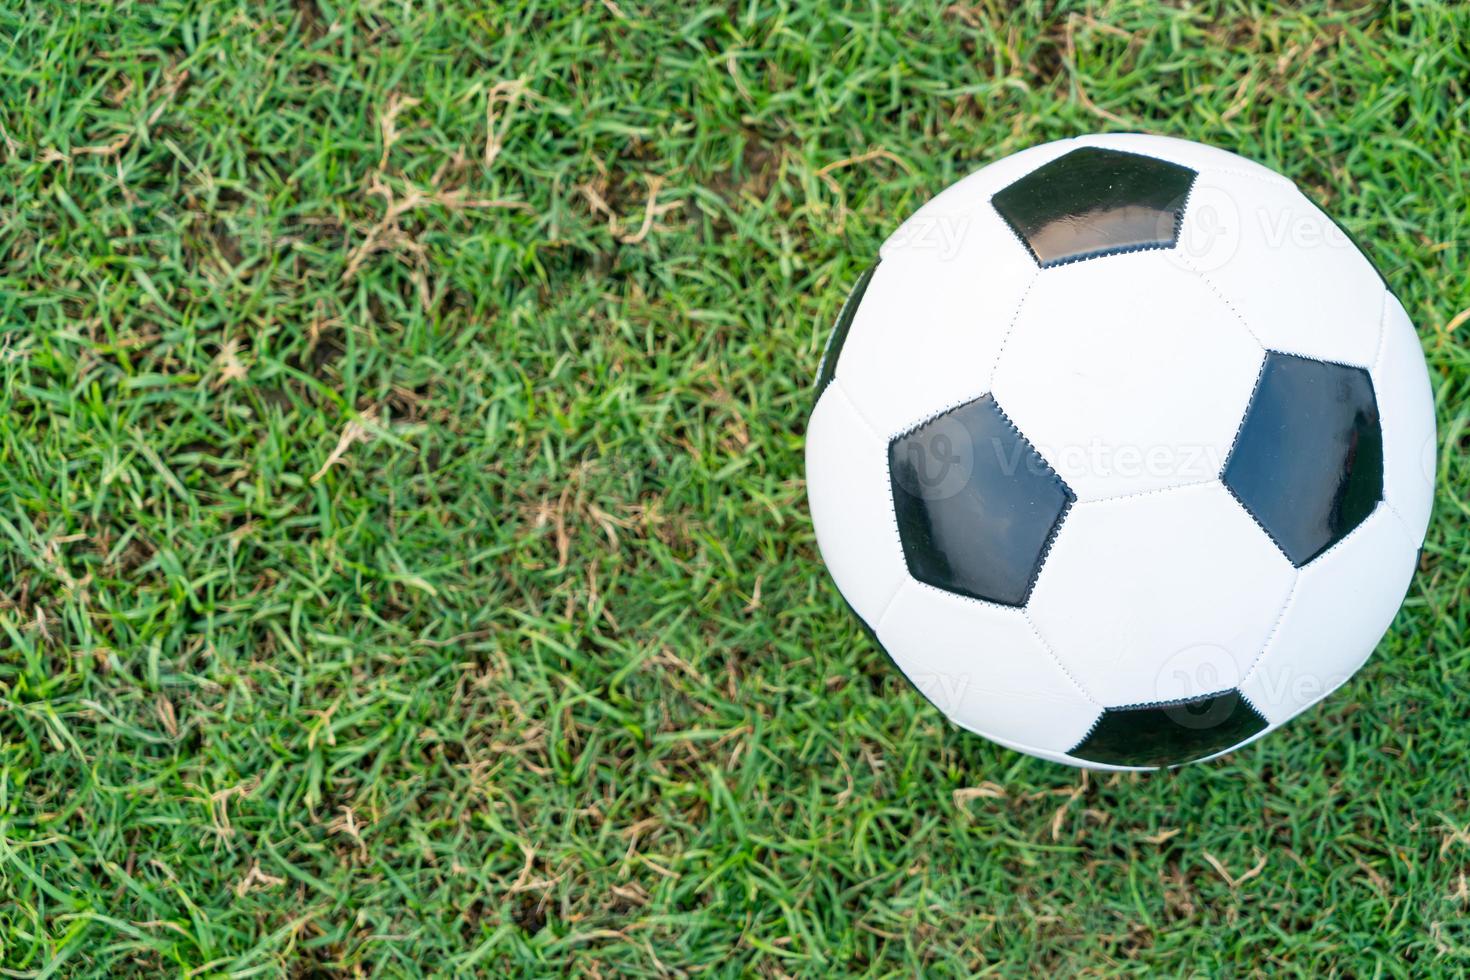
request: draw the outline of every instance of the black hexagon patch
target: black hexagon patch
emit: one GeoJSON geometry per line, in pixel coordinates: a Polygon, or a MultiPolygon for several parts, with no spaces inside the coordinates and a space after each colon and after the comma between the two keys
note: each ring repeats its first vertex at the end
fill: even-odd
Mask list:
{"type": "Polygon", "coordinates": [[[1109,765],[1158,767],[1183,764],[1219,753],[1257,734],[1266,727],[1266,721],[1248,700],[1236,690],[1231,689],[1194,698],[1154,704],[1107,708],[1089,733],[1069,754],[1081,760],[1109,765]]]}
{"type": "Polygon", "coordinates": [[[1194,170],[1150,156],[1085,146],[1049,162],[992,196],[992,204],[1042,268],[1095,257],[1148,249],[1172,247],[1176,243],[1189,192],[1196,174],[1194,170]]]}
{"type": "Polygon", "coordinates": [[[1378,410],[1371,380],[1367,370],[1269,351],[1223,473],[1222,481],[1296,567],[1304,565],[1342,539],[1371,514],[1383,496],[1383,449],[1378,410]]]}
{"type": "Polygon", "coordinates": [[[944,590],[992,602],[1015,606],[1024,605],[1054,536],[1074,495],[1012,424],[990,394],[942,414],[892,441],[889,448],[891,486],[903,551],[909,571],[916,579],[944,590]]]}

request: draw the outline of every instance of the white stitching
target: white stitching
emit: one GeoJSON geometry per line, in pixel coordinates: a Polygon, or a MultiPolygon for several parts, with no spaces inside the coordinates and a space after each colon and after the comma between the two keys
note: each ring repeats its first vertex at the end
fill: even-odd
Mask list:
{"type": "MultiPolygon", "coordinates": [[[[1422,549],[1423,541],[1416,544],[1413,541],[1414,536],[1409,523],[1403,515],[1393,503],[1387,499],[1386,493],[1379,502],[1393,514],[1400,524],[1406,539],[1412,544],[1416,551],[1422,549]]],[[[1363,523],[1366,523],[1366,518],[1363,523]]]]}
{"type": "Polygon", "coordinates": [[[1033,273],[1031,277],[1017,302],[1009,324],[998,346],[987,380],[987,391],[992,391],[1000,363],[1010,338],[1013,334],[1025,303],[1031,291],[1041,274],[1039,266],[1033,273]]]}
{"type": "Polygon", "coordinates": [[[1291,557],[1284,544],[1263,522],[1229,483],[1225,481],[1222,476],[1221,483],[1232,498],[1246,514],[1268,538],[1282,556],[1296,568],[1298,567],[1291,557]]]}
{"type": "MultiPolygon", "coordinates": [[[[885,489],[889,504],[888,511],[894,543],[905,572],[907,574],[907,559],[903,549],[902,537],[898,524],[895,502],[893,498],[891,464],[889,460],[888,445],[879,432],[863,414],[855,399],[845,389],[840,379],[834,376],[821,397],[826,397],[826,392],[835,388],[852,409],[856,419],[881,443],[880,450],[884,458],[885,489]]],[[[886,614],[903,583],[901,577],[898,586],[890,597],[882,615],[886,614]]],[[[877,626],[871,627],[876,637],[877,626]]]]}
{"type": "MultiPolygon", "coordinates": [[[[1039,269],[1033,272],[1032,277],[1018,300],[1010,322],[998,348],[986,386],[977,390],[973,389],[939,408],[890,430],[887,434],[865,415],[855,399],[848,393],[847,398],[872,433],[884,441],[885,447],[897,439],[911,433],[944,415],[992,393],[992,385],[996,368],[1007,342],[1013,331],[1026,298],[1040,273],[1039,269]]],[[[840,383],[841,379],[834,376],[833,383],[840,383]]]]}
{"type": "Polygon", "coordinates": [[[1277,173],[1263,174],[1208,165],[1200,169],[1202,173],[1218,174],[1236,176],[1268,183],[1292,190],[1299,190],[1295,182],[1290,178],[1277,173]]]}
{"type": "Polygon", "coordinates": [[[1076,494],[1062,476],[1045,458],[1018,427],[991,392],[989,397],[1001,418],[1009,427],[1021,445],[1030,451],[1045,466],[1055,485],[1061,489],[1066,499],[1055,521],[1049,530],[1028,580],[1021,605],[1028,601],[1065,522],[1066,516],[1076,501],[1076,494]]]}
{"type": "Polygon", "coordinates": [[[823,391],[823,396],[832,388],[838,389],[864,427],[877,439],[882,440],[883,436],[878,428],[864,414],[856,399],[846,391],[841,378],[834,375],[831,381],[823,391]]]}
{"type": "Polygon", "coordinates": [[[1053,661],[1084,697],[1099,708],[1104,710],[1107,708],[1083,686],[1057,655],[1034,622],[1026,609],[1022,608],[1020,612],[1022,617],[1053,661]]]}
{"type": "Polygon", "coordinates": [[[1194,272],[1238,320],[1246,331],[1264,351],[1268,346],[1251,327],[1244,316],[1224,294],[1205,272],[1199,268],[1186,256],[1181,252],[1178,259],[1185,267],[1194,272]]]}
{"type": "Polygon", "coordinates": [[[1076,750],[1082,747],[1092,736],[1101,724],[1106,715],[1108,710],[1105,706],[1099,705],[1100,710],[1086,731],[1080,739],[1074,743],[1068,751],[1069,755],[1076,750]]]}
{"type": "Polygon", "coordinates": [[[976,604],[984,608],[1007,612],[1014,612],[1019,610],[1023,607],[1009,605],[962,593],[950,591],[913,577],[910,571],[909,579],[913,584],[946,597],[976,604]]]}
{"type": "Polygon", "coordinates": [[[1113,711],[1127,711],[1187,705],[1229,694],[1236,688],[1225,688],[1219,690],[1198,695],[1179,698],[1127,704],[1123,705],[1109,706],[1106,710],[1113,711]]]}
{"type": "Polygon", "coordinates": [[[1376,353],[1373,361],[1368,367],[1370,374],[1378,370],[1384,356],[1386,348],[1388,331],[1387,326],[1387,317],[1389,306],[1390,290],[1385,286],[1383,290],[1383,295],[1379,323],[1380,335],[1376,353]]]}
{"type": "Polygon", "coordinates": [[[1318,354],[1289,349],[1275,345],[1266,348],[1268,354],[1275,354],[1284,355],[1354,370],[1371,371],[1370,365],[1325,357],[1318,354]]]}
{"type": "Polygon", "coordinates": [[[1182,210],[1176,210],[1174,240],[1167,243],[1162,242],[1123,246],[1091,251],[1061,259],[1049,261],[1040,265],[1040,269],[1052,269],[1094,259],[1151,251],[1172,249],[1176,247],[1183,214],[1182,210]]]}
{"type": "Polygon", "coordinates": [[[906,424],[885,437],[885,448],[897,440],[913,433],[943,416],[980,399],[991,393],[988,388],[977,393],[968,393],[949,403],[940,409],[925,415],[917,421],[910,424],[906,424]]]}
{"type": "Polygon", "coordinates": [[[884,620],[893,607],[899,594],[903,589],[906,582],[901,576],[891,595],[883,607],[871,628],[875,638],[879,638],[880,645],[879,630],[884,620]]]}
{"type": "Polygon", "coordinates": [[[1218,479],[1224,488],[1245,513],[1267,537],[1281,554],[1296,567],[1284,545],[1247,504],[1225,478],[1225,474],[1238,446],[1244,427],[1263,381],[1266,367],[1271,352],[1267,351],[1263,356],[1260,369],[1228,452],[1222,465],[1218,479]]]}
{"type": "Polygon", "coordinates": [[[1220,482],[1218,476],[1213,476],[1205,479],[1128,493],[1086,500],[1077,500],[1073,506],[1110,503],[1146,496],[1216,484],[1220,482]]]}
{"type": "MultiPolygon", "coordinates": [[[[1262,648],[1240,681],[1242,687],[1256,670],[1266,655],[1297,591],[1301,578],[1301,568],[1294,567],[1295,576],[1292,587],[1277,619],[1262,648]]],[[[1346,535],[1322,552],[1311,559],[1311,564],[1327,558],[1362,532],[1377,512],[1376,508],[1346,535]]],[[[1377,505],[1385,507],[1397,517],[1399,512],[1385,498],[1381,498],[1377,505]]]]}
{"type": "Polygon", "coordinates": [[[1296,595],[1301,578],[1301,573],[1299,569],[1293,568],[1293,578],[1291,586],[1276,619],[1261,648],[1237,684],[1237,688],[1242,687],[1248,682],[1268,652],[1291,605],[1296,595]]]}
{"type": "Polygon", "coordinates": [[[1225,471],[1238,446],[1247,419],[1263,380],[1270,353],[1267,351],[1263,353],[1257,376],[1254,381],[1239,423],[1232,439],[1219,473],[1218,477],[1223,483],[1225,471]]]}

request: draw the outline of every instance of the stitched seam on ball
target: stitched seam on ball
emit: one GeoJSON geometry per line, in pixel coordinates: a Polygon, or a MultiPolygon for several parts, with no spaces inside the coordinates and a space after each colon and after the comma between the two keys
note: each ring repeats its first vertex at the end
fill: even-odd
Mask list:
{"type": "Polygon", "coordinates": [[[1242,497],[1227,483],[1222,480],[1222,484],[1249,517],[1266,535],[1288,561],[1296,568],[1298,567],[1283,544],[1265,525],[1246,504],[1242,497]]]}
{"type": "Polygon", "coordinates": [[[992,403],[1000,416],[1022,445],[1041,461],[1056,487],[1064,494],[1066,501],[1051,527],[1039,553],[1023,594],[1021,606],[1028,602],[1054,543],[1076,498],[1075,494],[1067,483],[1015,424],[992,393],[992,403]]]}
{"type": "Polygon", "coordinates": [[[910,570],[910,579],[915,585],[951,599],[955,599],[998,611],[1013,612],[1020,610],[1020,606],[1011,605],[940,587],[914,577],[910,570]]]}
{"type": "Polygon", "coordinates": [[[1180,698],[1135,703],[1113,706],[1109,706],[1104,710],[1113,711],[1129,711],[1171,707],[1193,703],[1226,695],[1237,689],[1227,688],[1212,692],[1180,698]]]}
{"type": "MultiPolygon", "coordinates": [[[[999,736],[986,730],[951,717],[935,706],[945,718],[965,731],[978,735],[1003,747],[1049,760],[1055,757],[1067,757],[1070,751],[1031,746],[1009,736],[999,736]]],[[[1105,763],[1092,763],[1092,765],[1099,765],[1111,770],[1131,770],[1139,768],[1105,763]]]]}
{"type": "Polygon", "coordinates": [[[927,425],[959,409],[991,394],[989,388],[974,394],[968,393],[960,398],[949,403],[940,409],[923,417],[914,423],[904,426],[887,437],[886,446],[890,446],[895,441],[910,435],[927,425]]]}
{"type": "Polygon", "coordinates": [[[1100,709],[1096,717],[1081,738],[1072,745],[1067,751],[1067,755],[1073,755],[1091,738],[1106,716],[1107,708],[1098,704],[1100,709]]]}
{"type": "Polygon", "coordinates": [[[1199,268],[1185,255],[1181,252],[1179,256],[1180,263],[1200,277],[1210,291],[1226,306],[1256,343],[1264,350],[1267,346],[1241,313],[1204,271],[1199,268]]]}
{"type": "Polygon", "coordinates": [[[1390,296],[1390,292],[1386,286],[1384,287],[1379,322],[1379,342],[1373,361],[1368,367],[1370,374],[1378,370],[1383,358],[1386,346],[1388,301],[1390,296]]]}
{"type": "Polygon", "coordinates": [[[1276,185],[1280,187],[1299,191],[1294,181],[1289,178],[1279,174],[1261,174],[1209,165],[1201,168],[1200,172],[1236,176],[1276,185]]]}
{"type": "MultiPolygon", "coordinates": [[[[1409,523],[1401,512],[1392,502],[1388,500],[1385,492],[1378,503],[1388,508],[1394,515],[1399,522],[1404,532],[1407,539],[1413,544],[1413,535],[1409,523]]],[[[1422,547],[1422,541],[1414,546],[1414,550],[1419,551],[1422,547]]],[[[1417,571],[1417,561],[1415,571],[1417,571]]]]}
{"type": "MultiPolygon", "coordinates": [[[[1242,677],[1240,684],[1244,685],[1254,673],[1262,662],[1294,599],[1301,579],[1301,568],[1294,568],[1294,580],[1277,619],[1258,654],[1242,677]]],[[[1327,558],[1362,532],[1377,510],[1376,505],[1374,510],[1346,535],[1312,559],[1313,562],[1327,558]]],[[[1394,510],[1386,500],[1380,499],[1378,505],[1394,510]]]]}
{"type": "Polygon", "coordinates": [[[1263,357],[1258,375],[1243,413],[1230,449],[1221,468],[1219,479],[1227,491],[1249,517],[1262,531],[1295,568],[1298,567],[1283,544],[1257,516],[1225,478],[1225,474],[1237,448],[1247,418],[1263,379],[1269,351],[1263,357]]]}
{"type": "MultiPolygon", "coordinates": [[[[1372,365],[1355,364],[1350,362],[1332,359],[1301,351],[1286,350],[1278,346],[1268,345],[1251,327],[1247,320],[1206,273],[1198,268],[1186,257],[1181,254],[1180,262],[1197,274],[1207,286],[1227,307],[1261,348],[1269,353],[1274,352],[1351,368],[1371,370],[1372,365]]],[[[1380,345],[1383,332],[1380,326],[1380,345]]]]}
{"type": "Polygon", "coordinates": [[[967,394],[932,413],[922,417],[911,424],[902,427],[888,436],[887,445],[914,432],[945,415],[988,395],[993,396],[993,381],[1001,356],[1018,320],[1021,310],[1030,291],[1041,274],[1036,269],[1022,292],[1010,321],[998,347],[985,388],[973,394],[967,394]]]}
{"type": "MultiPolygon", "coordinates": [[[[899,524],[893,486],[894,480],[890,447],[892,442],[882,445],[881,450],[884,456],[885,488],[888,500],[888,513],[891,531],[905,574],[916,581],[909,563],[908,555],[903,543],[902,531],[899,524]]],[[[890,605],[897,594],[897,589],[889,601],[890,605]]],[[[898,588],[902,587],[901,580],[898,588]]],[[[887,609],[883,611],[886,616],[887,609]]]]}
{"type": "MultiPolygon", "coordinates": [[[[1237,688],[1236,692],[1239,698],[1265,722],[1265,727],[1259,732],[1248,737],[1245,741],[1249,741],[1269,732],[1272,727],[1271,721],[1255,702],[1244,692],[1237,688]]],[[[1222,750],[1215,755],[1223,754],[1241,746],[1241,742],[1231,748],[1222,750]]]]}
{"type": "Polygon", "coordinates": [[[1068,498],[1058,515],[1044,542],[1027,584],[1022,600],[1022,605],[1029,601],[1040,574],[1046,563],[1055,541],[1059,534],[1074,503],[1074,499],[1066,485],[1063,481],[1061,486],[1067,490],[1068,498]]]}
{"type": "Polygon", "coordinates": [[[1044,266],[1044,264],[1020,229],[1014,224],[1009,216],[993,203],[995,194],[991,194],[989,201],[991,208],[1003,221],[1039,268],[1044,266]]]}
{"type": "Polygon", "coordinates": [[[1201,480],[1155,488],[1107,497],[1077,501],[1078,506],[1097,504],[1111,503],[1140,497],[1199,487],[1219,483],[1218,475],[1201,480]]]}
{"type": "Polygon", "coordinates": [[[1199,171],[1190,167],[1192,174],[1189,185],[1186,191],[1185,198],[1180,207],[1175,212],[1175,220],[1170,248],[1177,248],[1182,232],[1182,225],[1188,209],[1189,204],[1193,196],[1194,190],[1199,181],[1199,171]]]}
{"type": "Polygon", "coordinates": [[[1001,360],[1016,326],[1025,303],[1040,276],[1040,268],[1033,272],[1031,277],[1017,302],[1006,330],[996,351],[987,380],[988,390],[993,390],[995,380],[1001,360]]]}
{"type": "MultiPolygon", "coordinates": [[[[1237,448],[1247,419],[1257,394],[1263,381],[1264,375],[1270,352],[1263,352],[1258,372],[1230,445],[1217,477],[1223,484],[1224,475],[1237,448]]],[[[1230,489],[1227,483],[1226,488],[1230,489]]]]}
{"type": "Polygon", "coordinates": [[[1275,354],[1307,360],[1354,370],[1368,372],[1372,370],[1369,364],[1357,363],[1325,357],[1319,354],[1306,352],[1301,350],[1289,349],[1275,344],[1264,348],[1268,354],[1275,354]]]}
{"type": "Polygon", "coordinates": [[[1393,510],[1392,506],[1385,500],[1380,498],[1375,507],[1366,517],[1345,536],[1315,557],[1313,561],[1327,557],[1340,548],[1361,532],[1376,513],[1378,505],[1393,510]]]}
{"type": "MultiPolygon", "coordinates": [[[[906,573],[908,571],[907,556],[904,550],[892,491],[893,480],[887,442],[883,442],[881,434],[863,414],[855,399],[846,390],[840,379],[835,376],[823,392],[823,398],[828,390],[836,389],[852,408],[854,414],[862,425],[879,441],[884,458],[885,490],[889,502],[888,513],[894,542],[906,573]]],[[[888,602],[890,606],[903,584],[901,578],[888,602]]],[[[877,629],[875,624],[872,628],[876,637],[877,629]]],[[[885,605],[884,614],[888,611],[885,605]]]]}
{"type": "Polygon", "coordinates": [[[1292,584],[1271,629],[1268,633],[1260,649],[1240,679],[1238,686],[1243,686],[1251,679],[1268,652],[1296,596],[1301,577],[1300,570],[1294,568],[1292,584]]]}
{"type": "Polygon", "coordinates": [[[828,389],[836,388],[851,407],[854,414],[866,429],[877,439],[882,441],[883,437],[881,432],[863,412],[856,399],[846,391],[841,379],[835,376],[823,392],[824,396],[828,389]]]}
{"type": "Polygon", "coordinates": [[[901,578],[896,584],[891,595],[876,618],[872,627],[872,632],[876,638],[879,634],[879,630],[883,622],[895,603],[898,595],[903,589],[905,583],[901,578]]]}
{"type": "MultiPolygon", "coordinates": [[[[923,428],[930,423],[935,422],[948,414],[952,413],[959,410],[973,401],[978,401],[987,395],[991,398],[992,403],[995,403],[995,410],[1000,411],[1001,415],[1005,421],[1005,425],[1009,425],[1011,429],[1026,444],[1026,448],[1040,457],[1042,462],[1053,475],[1060,479],[1051,463],[1047,463],[1047,458],[1040,454],[1020,430],[1016,428],[1016,423],[1012,422],[1005,412],[1004,408],[1001,408],[1000,400],[995,397],[995,390],[986,385],[986,388],[974,394],[965,394],[943,407],[936,411],[923,417],[910,425],[904,426],[888,436],[888,445],[892,445],[898,439],[903,439],[904,436],[911,435],[918,430],[923,428]]],[[[878,430],[874,429],[875,435],[878,430]]],[[[1022,297],[1024,301],[1026,297],[1022,297]]]]}
{"type": "MultiPolygon", "coordinates": [[[[1020,614],[1031,630],[1033,634],[1056,665],[1083,696],[1100,709],[1106,710],[1105,706],[1083,685],[1059,657],[1048,642],[1030,616],[1027,610],[1022,607],[1020,614]]],[[[1083,744],[1080,740],[1077,745],[1083,744]]]]}
{"type": "MultiPolygon", "coordinates": [[[[1385,496],[1379,503],[1386,508],[1389,513],[1393,515],[1402,534],[1405,542],[1416,553],[1422,550],[1423,539],[1416,541],[1408,523],[1399,509],[1385,496]]],[[[1419,570],[1415,562],[1415,571],[1419,570]]]]}
{"type": "Polygon", "coordinates": [[[1177,246],[1180,212],[1176,209],[1174,213],[1176,226],[1174,240],[1167,243],[1151,243],[1138,245],[1120,246],[1090,251],[1061,259],[1051,260],[1040,264],[1040,269],[1052,269],[1092,259],[1150,251],[1171,249],[1177,246]]]}

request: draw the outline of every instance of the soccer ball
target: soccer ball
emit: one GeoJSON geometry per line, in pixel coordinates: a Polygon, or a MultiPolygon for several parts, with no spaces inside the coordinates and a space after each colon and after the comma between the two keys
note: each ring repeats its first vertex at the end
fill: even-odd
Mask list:
{"type": "Polygon", "coordinates": [[[1420,345],[1406,311],[1353,241],[1287,179],[1242,157],[1195,143],[1144,135],[1105,135],[1050,142],[997,161],[947,188],[898,228],[848,297],[826,348],[805,447],[809,503],[820,551],[842,596],[907,678],[954,723],[1014,749],[1063,763],[1101,769],[1153,768],[1212,758],[1264,735],[1328,694],[1360,667],[1388,627],[1408,587],[1431,510],[1435,437],[1431,389],[1420,345]]]}

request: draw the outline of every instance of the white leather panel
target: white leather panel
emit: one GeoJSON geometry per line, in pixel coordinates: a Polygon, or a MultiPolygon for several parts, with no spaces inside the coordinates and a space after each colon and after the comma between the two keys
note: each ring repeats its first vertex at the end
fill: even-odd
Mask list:
{"type": "Polygon", "coordinates": [[[859,410],[876,431],[891,438],[944,410],[987,393],[997,352],[1012,323],[1020,302],[1038,271],[1035,264],[987,203],[957,221],[952,238],[887,250],[866,291],[837,364],[836,373],[859,410]]]}
{"type": "Polygon", "coordinates": [[[1031,618],[1056,655],[1095,700],[1112,707],[1196,697],[1235,686],[1262,648],[1295,580],[1295,569],[1220,483],[1208,483],[1118,500],[1078,504],[1068,513],[1027,606],[1031,618]]]}
{"type": "Polygon", "coordinates": [[[832,382],[823,392],[809,422],[806,441],[806,473],[809,506],[820,552],[840,592],[868,626],[875,625],[906,574],[891,498],[885,443],[872,432],[858,414],[839,382],[832,382]]]}
{"type": "Polygon", "coordinates": [[[1224,171],[1202,170],[1196,179],[1174,257],[1181,265],[1196,269],[1240,316],[1259,341],[1267,349],[1362,367],[1371,365],[1377,351],[1384,285],[1370,263],[1333,221],[1293,187],[1224,171]]]}
{"type": "Polygon", "coordinates": [[[1241,691],[1272,724],[1281,724],[1334,689],[1360,668],[1390,625],[1410,583],[1415,566],[1416,548],[1393,513],[1382,504],[1348,536],[1302,569],[1290,599],[1261,656],[1242,682],[1241,691]]]}
{"type": "Polygon", "coordinates": [[[1178,268],[1160,251],[1142,251],[1044,269],[999,359],[993,388],[998,404],[1083,501],[1210,480],[1219,474],[1254,387],[1265,354],[1226,306],[1194,273],[1178,268]]]}
{"type": "Polygon", "coordinates": [[[1390,296],[1385,311],[1383,344],[1378,362],[1371,371],[1384,439],[1384,496],[1400,516],[1416,546],[1422,542],[1430,516],[1435,480],[1437,448],[1433,395],[1419,339],[1399,300],[1390,296]]]}
{"type": "Polygon", "coordinates": [[[886,650],[916,687],[950,719],[968,729],[997,740],[1063,753],[1084,736],[1102,709],[1089,700],[1052,657],[1018,609],[997,606],[958,596],[910,580],[903,585],[875,631],[886,650]]]}

